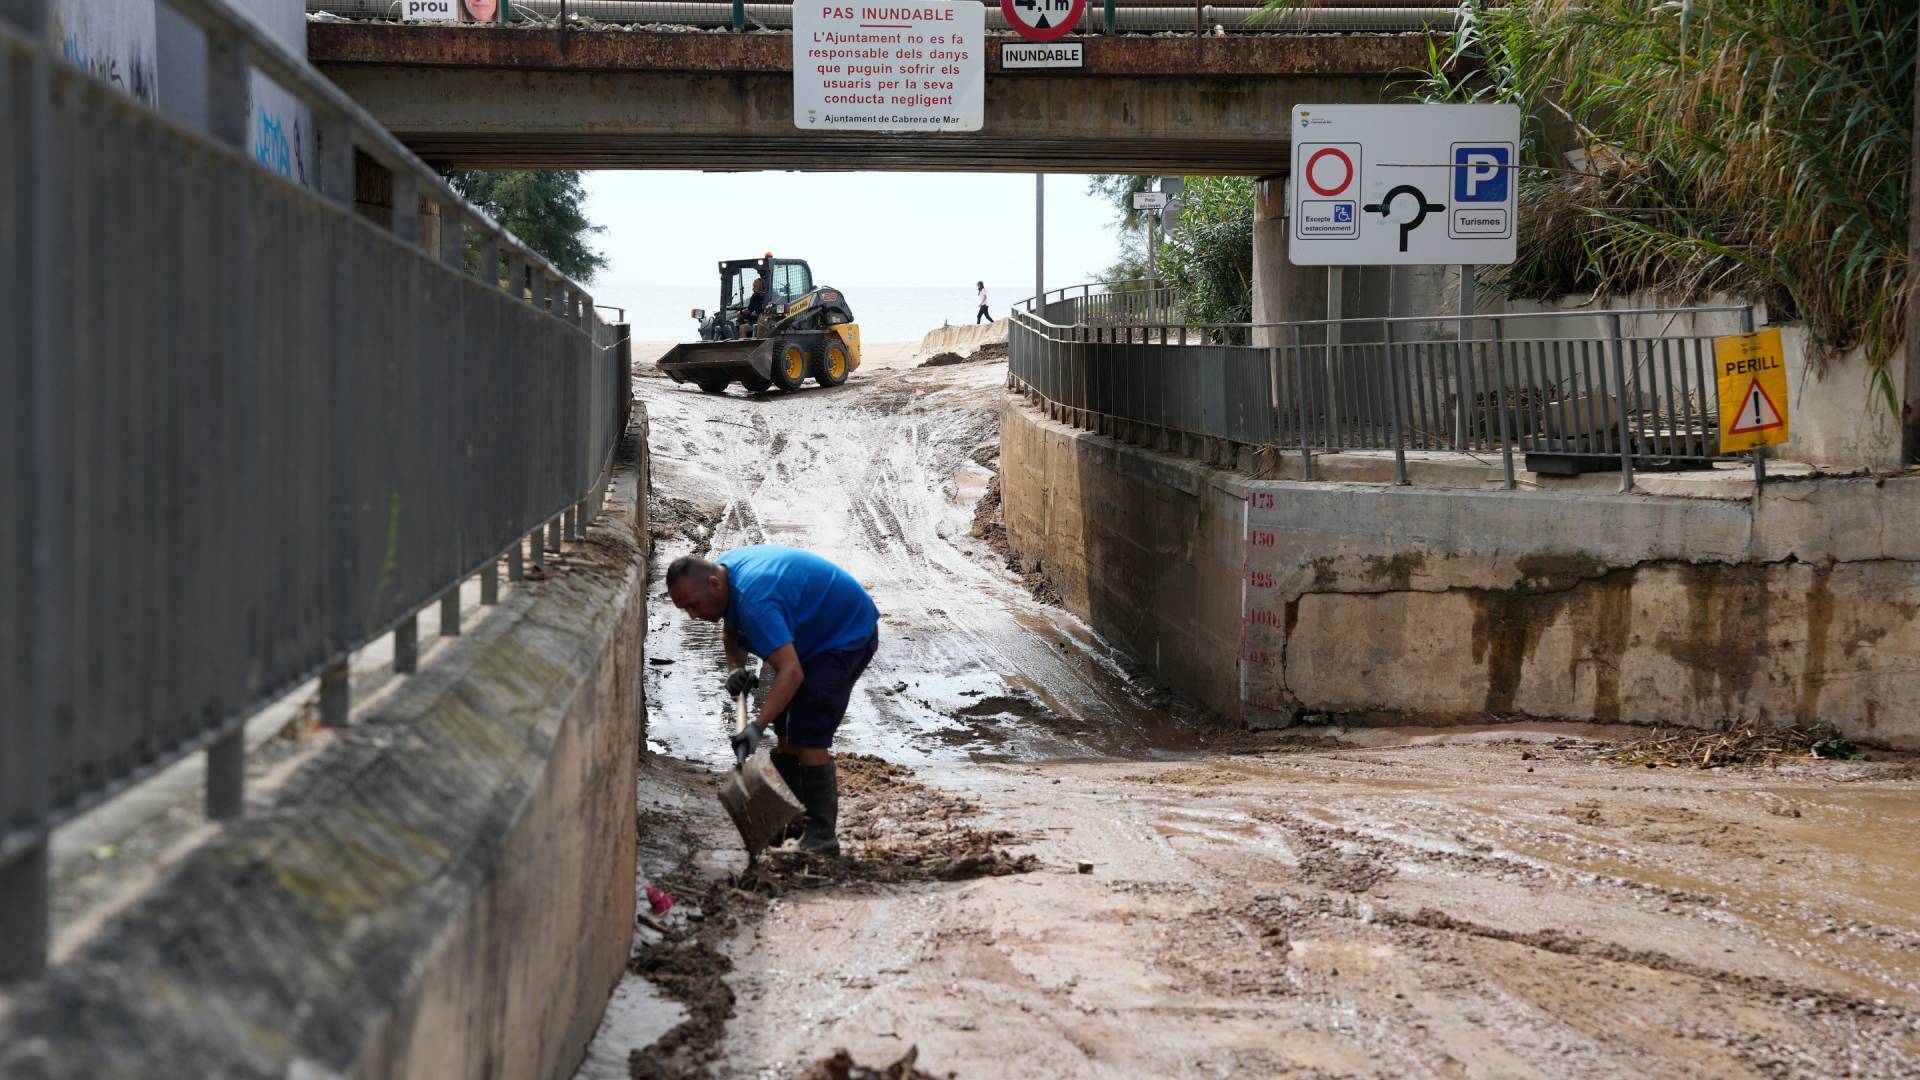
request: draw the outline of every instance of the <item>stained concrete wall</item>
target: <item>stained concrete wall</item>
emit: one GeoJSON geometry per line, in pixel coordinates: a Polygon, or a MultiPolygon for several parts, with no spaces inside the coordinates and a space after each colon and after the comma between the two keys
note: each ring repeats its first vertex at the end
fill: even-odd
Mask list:
{"type": "Polygon", "coordinates": [[[1824,721],[1857,739],[1920,747],[1920,478],[1802,480],[1767,485],[1759,499],[1444,489],[1252,480],[1051,422],[1014,396],[1002,416],[1002,497],[1009,539],[1018,557],[1046,574],[1068,606],[1172,684],[1226,716],[1277,724],[1307,713],[1445,721],[1531,717],[1709,726],[1728,720],[1778,726],[1824,721]]]}
{"type": "Polygon", "coordinates": [[[634,916],[635,768],[644,733],[645,523],[637,493],[645,463],[630,461],[610,491],[607,511],[558,573],[503,593],[500,606],[364,714],[277,793],[187,855],[170,875],[39,983],[14,990],[0,1012],[0,1074],[11,1078],[133,1076],[563,1077],[575,1070],[628,956],[634,916]]]}

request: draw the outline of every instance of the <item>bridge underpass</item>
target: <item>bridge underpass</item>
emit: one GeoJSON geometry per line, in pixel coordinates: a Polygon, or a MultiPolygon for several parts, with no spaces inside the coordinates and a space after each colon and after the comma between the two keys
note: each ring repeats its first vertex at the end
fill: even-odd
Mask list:
{"type": "MultiPolygon", "coordinates": [[[[281,268],[299,288],[260,294],[289,319],[237,323],[258,273],[210,296],[168,261],[198,235],[152,234],[136,273],[94,271],[65,303],[144,295],[133,282],[161,279],[205,326],[263,332],[264,372],[240,349],[215,354],[249,388],[312,379],[273,397],[295,421],[328,400],[329,452],[371,447],[326,489],[349,507],[354,554],[332,594],[375,605],[334,648],[403,622],[474,567],[458,558],[393,598],[375,588],[447,527],[442,488],[499,488],[517,449],[576,465],[550,499],[475,534],[501,608],[457,629],[289,786],[259,785],[258,812],[188,848],[173,876],[85,938],[42,986],[0,1000],[0,1070],[12,1075],[568,1074],[634,929],[628,871],[678,902],[640,918],[636,955],[588,1060],[588,1075],[795,1075],[839,1045],[875,1065],[915,1048],[931,1073],[1068,1076],[1351,1074],[1909,1073],[1915,1067],[1913,788],[1899,761],[1802,764],[1755,773],[1623,768],[1604,756],[1641,732],[1539,723],[1416,729],[1326,723],[1287,733],[1247,733],[1170,693],[1163,678],[1257,659],[1201,606],[1241,591],[1248,537],[1233,530],[1257,493],[1287,500],[1306,547],[1347,524],[1342,504],[1408,505],[1377,473],[1350,485],[1294,483],[1113,422],[1164,421],[1061,394],[1050,416],[1003,393],[1009,369],[990,353],[926,368],[872,365],[842,387],[783,395],[709,396],[639,373],[652,472],[654,520],[593,519],[599,456],[556,451],[611,429],[605,407],[511,415],[448,407],[439,385],[476,389],[475,351],[512,382],[486,400],[501,409],[551,383],[495,332],[502,323],[563,341],[554,363],[600,369],[608,342],[588,336],[585,290],[507,256],[512,289],[465,259],[463,229],[513,248],[381,137],[361,144],[440,205],[443,227],[429,248],[404,196],[377,230],[344,212],[352,198],[332,172],[325,207],[214,146],[181,152],[224,183],[211,197],[143,143],[166,201],[273,218],[272,264],[235,251],[222,265],[281,268]],[[750,874],[710,789],[726,755],[714,633],[670,610],[634,545],[634,525],[669,554],[767,540],[805,544],[855,569],[882,600],[884,645],[845,733],[847,864],[790,859],[750,874]],[[361,292],[324,293],[341,271],[306,214],[358,243],[361,292]],[[434,469],[396,470],[378,451],[414,426],[432,437],[434,469]],[[1165,606],[1164,661],[1147,618],[1115,633],[1143,594],[1165,606]],[[488,468],[461,465],[477,438],[488,468]]],[[[1517,696],[1540,671],[1606,670],[1606,637],[1526,634],[1594,562],[1532,566],[1547,589],[1490,599],[1484,582],[1436,591],[1390,512],[1353,568],[1357,596],[1484,606],[1478,619],[1414,607],[1382,639],[1452,625],[1455,652],[1503,667],[1517,696]]],[[[166,526],[164,553],[199,552],[203,588],[247,600],[213,523],[137,501],[142,472],[106,500],[77,480],[85,541],[166,526]]],[[[1159,329],[1073,322],[1029,337],[1108,346],[1105,369],[1153,354],[1176,375],[1198,370],[1159,329]]],[[[281,555],[326,507],[304,484],[262,483],[226,522],[286,529],[281,555]]],[[[145,324],[105,340],[153,344],[168,376],[206,361],[176,327],[145,324]]],[[[200,428],[170,421],[142,425],[134,465],[170,466],[200,428]]],[[[1302,642],[1347,688],[1374,683],[1352,636],[1302,642]]],[[[1658,536],[1733,536],[1735,509],[1697,497],[1677,514],[1715,526],[1642,530],[1658,536]]],[[[1608,634],[1633,625],[1617,589],[1592,598],[1608,634]]],[[[1324,594],[1262,625],[1328,625],[1324,594]]],[[[110,157],[68,192],[115,194],[110,157]]],[[[304,458],[268,439],[261,460],[279,478],[304,458]]],[[[94,634],[117,628],[113,589],[96,590],[94,634]]],[[[1827,571],[1893,592],[1873,563],[1827,571]]],[[[10,564],[37,536],[18,514],[10,564]]],[[[1480,669],[1465,661],[1432,681],[1467,683],[1480,669]]],[[[113,376],[123,349],[87,354],[113,376]]],[[[127,228],[174,220],[122,211],[127,228]]],[[[78,731],[117,711],[88,705],[78,731]]]]}

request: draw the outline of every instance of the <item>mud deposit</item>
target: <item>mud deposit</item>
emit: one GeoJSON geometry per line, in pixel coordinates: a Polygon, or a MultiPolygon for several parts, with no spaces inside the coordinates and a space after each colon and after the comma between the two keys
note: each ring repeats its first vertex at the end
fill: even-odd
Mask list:
{"type": "Polygon", "coordinates": [[[627,1002],[669,991],[664,1018],[626,1004],[594,1045],[652,1076],[1302,1076],[1888,1077],[1920,1075],[1920,782],[1911,757],[1816,758],[1783,743],[1672,743],[1644,729],[1573,726],[1312,729],[1259,735],[1223,731],[1156,686],[1069,614],[1036,598],[996,544],[994,414],[1006,369],[988,362],[858,374],[839,390],[723,400],[646,379],[663,530],[658,558],[767,540],[808,545],[868,584],[882,612],[882,645],[841,730],[843,866],[777,853],[750,875],[708,782],[728,760],[717,638],[658,599],[649,612],[648,679],[650,757],[641,785],[643,869],[684,901],[642,934],[627,1002]]]}

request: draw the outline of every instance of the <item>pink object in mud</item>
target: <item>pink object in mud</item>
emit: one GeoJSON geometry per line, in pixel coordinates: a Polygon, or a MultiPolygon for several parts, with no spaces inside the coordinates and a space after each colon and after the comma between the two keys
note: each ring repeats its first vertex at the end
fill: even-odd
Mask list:
{"type": "Polygon", "coordinates": [[[673,905],[672,896],[650,884],[644,888],[653,914],[658,915],[664,915],[673,905]]]}

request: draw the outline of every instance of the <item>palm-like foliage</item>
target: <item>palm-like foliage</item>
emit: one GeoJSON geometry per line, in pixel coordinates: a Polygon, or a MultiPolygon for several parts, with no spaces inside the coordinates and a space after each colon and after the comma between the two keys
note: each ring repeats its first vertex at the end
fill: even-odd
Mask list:
{"type": "Polygon", "coordinates": [[[1521,0],[1498,5],[1466,0],[1467,19],[1448,46],[1431,50],[1429,69],[1411,89],[1417,100],[1518,103],[1527,122],[1525,159],[1536,168],[1522,175],[1520,258],[1494,278],[1511,295],[1542,298],[1570,293],[1619,294],[1648,288],[1693,298],[1723,290],[1763,295],[1779,315],[1804,318],[1817,342],[1831,352],[1862,346],[1887,403],[1899,411],[1886,368],[1903,338],[1907,305],[1915,301],[1907,247],[1912,178],[1916,36],[1920,6],[1907,0],[1521,0]]]}

